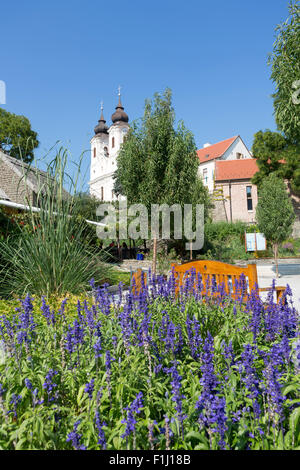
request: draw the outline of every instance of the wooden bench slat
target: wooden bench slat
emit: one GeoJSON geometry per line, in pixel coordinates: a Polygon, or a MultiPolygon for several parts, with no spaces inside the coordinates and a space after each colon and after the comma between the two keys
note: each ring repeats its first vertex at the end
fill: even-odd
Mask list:
{"type": "MultiPolygon", "coordinates": [[[[258,284],[257,268],[255,264],[248,264],[247,267],[240,267],[217,261],[207,260],[199,260],[185,263],[180,265],[176,264],[171,265],[175,275],[176,285],[175,293],[178,294],[181,288],[184,284],[188,276],[191,276],[191,270],[194,269],[194,288],[197,283],[199,275],[201,275],[203,284],[202,295],[207,295],[207,284],[209,279],[209,285],[211,285],[213,277],[218,284],[224,283],[226,293],[231,293],[234,298],[238,298],[244,286],[238,289],[236,285],[240,280],[242,273],[245,277],[246,283],[245,295],[249,291],[254,290],[258,284]]],[[[147,281],[147,273],[139,269],[132,275],[132,282],[135,281],[135,292],[138,292],[142,287],[142,276],[144,276],[145,285],[147,281]]],[[[276,286],[275,289],[277,298],[277,302],[279,302],[285,290],[284,286],[276,286]]],[[[271,290],[271,286],[264,288],[258,288],[258,292],[265,292],[271,290]]]]}

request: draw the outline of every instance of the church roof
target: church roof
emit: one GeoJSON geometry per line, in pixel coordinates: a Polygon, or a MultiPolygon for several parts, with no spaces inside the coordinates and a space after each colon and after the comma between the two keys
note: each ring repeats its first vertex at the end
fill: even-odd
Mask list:
{"type": "Polygon", "coordinates": [[[125,113],[124,108],[122,105],[121,101],[120,92],[119,95],[119,101],[117,106],[115,109],[117,110],[112,114],[111,119],[113,123],[122,122],[128,123],[129,119],[127,114],[125,113]]]}
{"type": "Polygon", "coordinates": [[[101,104],[101,115],[97,125],[94,129],[95,134],[108,134],[108,127],[106,124],[106,120],[104,119],[103,112],[103,107],[101,104]]]}

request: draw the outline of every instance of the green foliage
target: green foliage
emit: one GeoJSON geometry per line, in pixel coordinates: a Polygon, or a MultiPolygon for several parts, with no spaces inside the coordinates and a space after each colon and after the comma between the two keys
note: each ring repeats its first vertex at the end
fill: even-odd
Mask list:
{"type": "Polygon", "coordinates": [[[260,187],[265,178],[272,173],[281,178],[289,181],[293,190],[296,191],[300,191],[300,146],[292,143],[285,138],[282,134],[268,130],[265,131],[260,131],[255,134],[252,149],[252,153],[256,159],[259,170],[252,179],[253,183],[260,187]]]}
{"type": "MultiPolygon", "coordinates": [[[[274,108],[277,125],[279,130],[283,132],[288,139],[293,143],[300,145],[300,104],[296,104],[293,99],[293,94],[297,92],[295,82],[298,81],[299,86],[300,71],[300,9],[299,0],[291,1],[289,5],[289,16],[286,21],[276,27],[277,38],[274,44],[273,51],[269,58],[269,64],[272,69],[271,78],[276,86],[276,90],[273,96],[274,100],[274,108]]],[[[298,86],[298,92],[300,87],[298,86]]]]}
{"type": "Polygon", "coordinates": [[[278,249],[280,244],[291,234],[295,217],[293,206],[287,192],[286,186],[283,180],[279,179],[275,174],[271,173],[262,183],[258,196],[258,203],[256,209],[256,218],[259,230],[264,234],[268,242],[270,242],[273,246],[274,255],[276,267],[276,277],[278,277],[278,249]]]}
{"type": "Polygon", "coordinates": [[[30,122],[26,117],[13,114],[1,108],[0,109],[0,148],[2,147],[3,151],[9,155],[17,159],[21,159],[25,162],[28,163],[32,162],[34,155],[34,150],[39,144],[37,137],[37,133],[32,130],[30,122]]]}
{"type": "Polygon", "coordinates": [[[197,259],[210,259],[232,263],[235,259],[244,260],[248,259],[252,256],[245,251],[245,240],[244,235],[245,231],[248,231],[248,226],[242,222],[234,222],[230,223],[226,222],[213,222],[205,224],[205,229],[204,246],[199,255],[197,255],[197,259]]]}
{"type": "Polygon", "coordinates": [[[273,243],[279,244],[286,240],[291,233],[295,215],[292,204],[287,193],[285,183],[273,174],[270,174],[264,181],[259,192],[258,203],[256,209],[256,217],[259,230],[264,234],[267,240],[273,243]]]}
{"type": "Polygon", "coordinates": [[[123,145],[118,157],[118,168],[116,172],[116,183],[126,197],[129,204],[142,203],[148,208],[153,204],[176,204],[193,203],[196,199],[199,203],[207,201],[207,192],[202,183],[197,177],[198,162],[196,152],[196,148],[193,136],[185,127],[183,121],[179,123],[177,130],[173,129],[175,116],[171,100],[171,92],[168,88],[162,96],[156,92],[153,102],[146,100],[144,115],[139,124],[134,123],[123,145]]]}
{"type": "MultiPolygon", "coordinates": [[[[17,226],[17,231],[0,242],[1,270],[1,296],[22,295],[28,292],[41,295],[72,293],[78,293],[88,288],[90,279],[94,278],[97,283],[101,282],[104,276],[108,276],[109,268],[103,265],[101,251],[87,242],[87,234],[91,229],[80,214],[80,210],[77,206],[79,200],[76,196],[66,193],[63,186],[68,176],[65,169],[67,162],[67,152],[61,149],[48,167],[46,184],[40,185],[37,197],[41,211],[37,214],[31,206],[27,218],[27,223],[25,227],[17,226]]],[[[75,182],[72,182],[73,188],[72,192],[76,194],[75,182]]]]}

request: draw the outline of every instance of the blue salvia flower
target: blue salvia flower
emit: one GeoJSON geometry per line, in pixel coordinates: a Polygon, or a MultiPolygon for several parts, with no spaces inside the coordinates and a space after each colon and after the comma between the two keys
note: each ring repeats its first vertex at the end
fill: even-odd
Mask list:
{"type": "Polygon", "coordinates": [[[28,378],[25,378],[24,383],[25,381],[25,385],[28,389],[29,390],[33,390],[33,386],[31,382],[28,378]]]}
{"type": "Polygon", "coordinates": [[[255,418],[258,420],[261,412],[260,407],[258,402],[258,398],[260,394],[260,388],[259,386],[260,382],[257,376],[256,368],[254,362],[255,358],[254,351],[254,347],[249,344],[244,347],[244,350],[241,355],[241,362],[240,366],[241,372],[245,372],[242,377],[242,382],[245,384],[246,388],[249,392],[249,396],[253,401],[253,407],[255,418]]]}
{"type": "Polygon", "coordinates": [[[47,374],[45,380],[44,384],[43,382],[43,387],[47,393],[49,402],[51,402],[56,401],[58,397],[58,391],[57,393],[56,389],[58,386],[54,381],[55,376],[58,375],[58,371],[51,369],[50,369],[47,374]]]}
{"type": "Polygon", "coordinates": [[[46,301],[44,297],[42,297],[42,300],[41,311],[47,322],[48,326],[56,324],[55,323],[55,314],[53,310],[51,312],[50,306],[46,304],[46,301]]]}
{"type": "Polygon", "coordinates": [[[226,402],[224,397],[220,397],[216,395],[212,401],[211,406],[211,410],[209,418],[209,426],[212,432],[216,432],[220,434],[220,439],[218,443],[221,449],[225,450],[226,446],[225,439],[225,435],[227,428],[227,418],[225,409],[226,407],[226,402]]]}
{"type": "Polygon", "coordinates": [[[81,436],[83,435],[78,433],[78,427],[80,423],[80,420],[79,420],[75,422],[73,429],[67,436],[66,442],[71,442],[74,449],[77,450],[86,450],[86,446],[82,445],[80,442],[81,436]]]}
{"type": "Polygon", "coordinates": [[[87,324],[90,331],[90,334],[93,334],[92,333],[95,328],[94,314],[93,311],[88,308],[87,302],[85,299],[84,304],[84,308],[87,324]]]}
{"type": "Polygon", "coordinates": [[[121,326],[125,349],[127,355],[129,354],[129,350],[131,342],[131,337],[133,333],[132,315],[133,309],[133,293],[131,292],[127,295],[126,302],[126,303],[123,308],[119,315],[119,321],[121,326]]]}
{"type": "Polygon", "coordinates": [[[106,439],[103,427],[107,426],[105,422],[100,420],[100,415],[98,410],[96,410],[95,415],[95,420],[96,426],[98,433],[98,439],[97,443],[101,446],[101,448],[105,450],[106,448],[106,439]]]}
{"type": "Polygon", "coordinates": [[[136,419],[136,415],[140,413],[142,408],[143,408],[143,402],[142,398],[143,396],[142,392],[139,392],[134,400],[129,406],[125,408],[127,415],[126,419],[122,420],[122,423],[126,424],[126,428],[124,433],[120,436],[123,438],[128,438],[129,437],[131,433],[135,433],[135,427],[137,422],[136,419]]]}
{"type": "Polygon", "coordinates": [[[111,402],[111,362],[115,360],[116,359],[112,358],[109,350],[107,350],[106,353],[105,368],[106,366],[106,379],[108,388],[108,392],[110,400],[111,402]]]}
{"type": "Polygon", "coordinates": [[[188,338],[188,342],[192,358],[196,360],[199,358],[200,354],[199,349],[202,344],[202,339],[200,333],[200,324],[196,318],[194,317],[192,322],[188,314],[186,321],[186,327],[188,338]]]}
{"type": "Polygon", "coordinates": [[[293,344],[293,350],[292,359],[294,364],[295,370],[295,374],[300,374],[300,338],[298,337],[296,341],[293,344]]]}
{"type": "Polygon", "coordinates": [[[97,358],[101,357],[102,349],[101,339],[99,336],[98,338],[94,345],[93,344],[93,348],[95,353],[95,359],[99,359],[97,358]]]}
{"type": "Polygon", "coordinates": [[[252,290],[249,296],[248,300],[246,304],[246,310],[250,313],[251,317],[249,324],[250,329],[253,334],[253,339],[255,343],[261,328],[264,315],[264,307],[262,299],[258,296],[256,291],[252,290]]]}
{"type": "Polygon", "coordinates": [[[65,308],[67,301],[67,299],[64,299],[61,304],[61,306],[59,310],[58,311],[58,315],[60,315],[63,319],[65,318],[64,311],[65,313],[65,308]]]}
{"type": "Polygon", "coordinates": [[[0,382],[0,398],[2,398],[6,390],[0,382]]]}
{"type": "Polygon", "coordinates": [[[269,416],[272,422],[274,427],[279,423],[281,423],[284,417],[283,408],[284,397],[283,397],[279,381],[280,379],[280,375],[276,366],[272,362],[272,353],[266,357],[265,362],[265,368],[263,371],[263,375],[265,379],[266,385],[266,391],[269,416]]]}
{"type": "Polygon", "coordinates": [[[172,399],[175,403],[175,410],[177,411],[177,415],[181,428],[182,439],[184,439],[184,430],[183,423],[187,416],[183,412],[182,402],[185,397],[181,392],[181,384],[182,376],[180,376],[177,369],[178,364],[177,360],[172,362],[173,366],[170,368],[165,370],[166,372],[171,374],[172,378],[171,384],[172,388],[172,399]]]}
{"type": "Polygon", "coordinates": [[[91,381],[87,383],[84,390],[88,395],[90,400],[91,400],[93,396],[94,386],[94,379],[91,380],[91,381]]]}
{"type": "Polygon", "coordinates": [[[16,419],[17,417],[17,409],[18,405],[22,400],[22,396],[14,393],[11,397],[10,404],[13,404],[14,408],[14,415],[16,419]]]}
{"type": "Polygon", "coordinates": [[[73,323],[73,327],[69,326],[68,327],[68,331],[65,339],[65,343],[67,351],[71,354],[74,350],[78,349],[81,344],[83,344],[84,340],[85,333],[83,323],[80,324],[78,320],[76,318],[73,323]]]}
{"type": "Polygon", "coordinates": [[[33,332],[36,326],[33,316],[33,310],[32,299],[29,294],[28,294],[22,302],[21,300],[22,309],[17,309],[20,313],[18,326],[17,341],[20,344],[25,343],[25,345],[29,345],[31,338],[30,332],[33,332]]]}
{"type": "Polygon", "coordinates": [[[207,428],[210,438],[212,432],[217,431],[220,436],[219,444],[221,448],[225,448],[224,436],[225,434],[227,418],[225,412],[225,399],[218,396],[218,389],[217,389],[219,382],[215,374],[214,365],[214,340],[208,331],[207,339],[205,339],[203,347],[203,353],[201,357],[202,361],[201,369],[202,375],[200,382],[202,386],[202,392],[195,406],[199,414],[198,420],[201,427],[207,428]]]}

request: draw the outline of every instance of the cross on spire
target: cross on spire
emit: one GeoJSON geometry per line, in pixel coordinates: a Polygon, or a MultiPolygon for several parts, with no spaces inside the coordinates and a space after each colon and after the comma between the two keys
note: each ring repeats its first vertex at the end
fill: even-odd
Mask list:
{"type": "Polygon", "coordinates": [[[119,84],[118,91],[118,95],[120,98],[121,94],[121,87],[119,84]]]}

